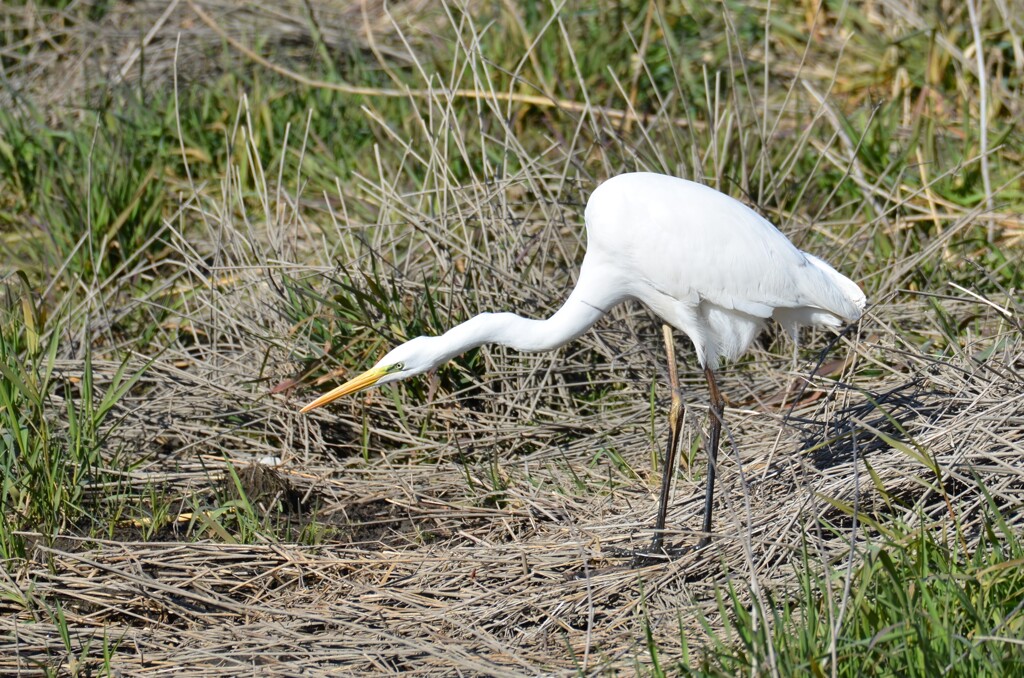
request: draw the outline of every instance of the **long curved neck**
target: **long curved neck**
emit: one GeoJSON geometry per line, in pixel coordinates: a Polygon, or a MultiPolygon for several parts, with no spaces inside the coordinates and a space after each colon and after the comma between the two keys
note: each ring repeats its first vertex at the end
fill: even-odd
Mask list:
{"type": "Polygon", "coordinates": [[[585,258],[577,284],[567,300],[555,314],[543,320],[525,318],[512,313],[485,313],[478,315],[451,329],[439,338],[445,349],[443,361],[486,343],[497,343],[522,351],[535,352],[552,350],[580,336],[613,306],[623,299],[623,295],[613,290],[614,286],[597,272],[597,267],[585,258]]]}

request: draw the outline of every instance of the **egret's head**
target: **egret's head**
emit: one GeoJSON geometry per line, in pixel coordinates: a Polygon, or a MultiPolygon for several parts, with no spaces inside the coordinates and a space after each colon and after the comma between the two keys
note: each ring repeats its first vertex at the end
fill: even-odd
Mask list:
{"type": "Polygon", "coordinates": [[[435,337],[417,337],[397,347],[388,353],[373,367],[318,398],[302,408],[301,412],[307,412],[349,394],[387,383],[404,379],[430,370],[447,360],[447,356],[438,353],[435,337]]]}

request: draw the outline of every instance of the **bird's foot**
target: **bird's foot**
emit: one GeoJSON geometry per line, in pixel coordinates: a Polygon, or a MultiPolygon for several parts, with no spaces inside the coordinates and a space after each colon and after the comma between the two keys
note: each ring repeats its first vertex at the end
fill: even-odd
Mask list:
{"type": "Polygon", "coordinates": [[[566,579],[588,579],[594,576],[643,568],[659,564],[666,563],[689,553],[700,550],[710,543],[710,538],[704,537],[697,544],[683,547],[671,547],[667,548],[660,544],[654,543],[646,549],[627,549],[612,547],[608,549],[610,558],[617,558],[628,559],[629,562],[604,568],[590,569],[576,572],[566,579]]]}
{"type": "Polygon", "coordinates": [[[636,569],[647,567],[668,562],[684,555],[697,549],[699,546],[673,547],[669,547],[657,546],[652,544],[648,549],[633,551],[631,555],[631,566],[636,569]]]}
{"type": "Polygon", "coordinates": [[[646,549],[611,549],[612,557],[626,558],[630,559],[630,567],[636,569],[668,562],[695,551],[702,549],[710,543],[710,539],[704,537],[696,545],[673,547],[667,547],[657,542],[653,543],[646,549]]]}

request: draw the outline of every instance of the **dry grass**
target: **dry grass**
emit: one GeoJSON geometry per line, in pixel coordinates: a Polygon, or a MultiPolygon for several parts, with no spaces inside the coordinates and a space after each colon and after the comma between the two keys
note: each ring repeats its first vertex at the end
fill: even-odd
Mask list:
{"type": "MultiPolygon", "coordinates": [[[[730,581],[763,605],[797,595],[794,568],[807,553],[822,571],[852,568],[866,545],[883,540],[888,519],[940,531],[970,547],[977,542],[989,496],[1018,530],[1024,496],[1024,334],[1019,293],[965,290],[943,283],[921,290],[919,270],[964,271],[977,253],[957,243],[984,210],[934,195],[936,176],[892,188],[864,166],[825,92],[835,70],[811,74],[763,102],[707,102],[717,128],[664,111],[631,116],[628,95],[605,110],[581,114],[572,137],[551,126],[540,150],[523,148],[519,123],[497,124],[515,103],[500,95],[475,99],[481,117],[469,125],[457,112],[458,96],[410,97],[410,121],[388,121],[368,98],[363,111],[386,152],[329,192],[313,194],[252,145],[239,144],[220,183],[181,180],[181,200],[160,236],[171,255],[137,272],[147,285],[108,284],[78,299],[73,340],[94,344],[93,379],[101,390],[124,360],[143,376],[117,404],[102,454],[112,473],[88,495],[98,506],[119,506],[105,534],[25,534],[27,557],[8,561],[0,587],[0,672],[78,674],[111,670],[126,675],[186,672],[190,675],[364,673],[519,675],[654,671],[653,645],[663,668],[706,641],[702,618],[720,629],[719,595],[730,581]],[[864,192],[866,208],[794,213],[777,197],[793,190],[793,163],[769,168],[748,157],[741,182],[787,232],[868,286],[873,305],[860,324],[841,335],[806,334],[795,372],[785,340],[770,334],[743,363],[722,369],[726,434],[711,547],[658,566],[632,570],[616,550],[643,547],[650,539],[659,476],[652,460],[662,445],[665,371],[658,321],[636,304],[619,307],[583,337],[553,354],[526,355],[488,346],[423,380],[349,399],[313,416],[298,415],[318,374],[368,365],[389,344],[495,308],[541,317],[555,310],[571,286],[583,250],[582,207],[597,179],[626,167],[703,172],[711,184],[732,186],[713,149],[755,132],[743,121],[768,108],[809,112],[819,136],[781,123],[767,135],[775,143],[815,149],[819,170],[839,170],[864,192]],[[144,354],[117,328],[139,316],[156,328],[144,354]],[[936,226],[922,243],[908,235],[921,218],[936,226]],[[450,169],[480,157],[492,173],[450,169]],[[893,237],[891,260],[875,246],[880,232],[893,237]],[[659,156],[664,140],[680,143],[681,157],[659,156]]],[[[669,516],[672,542],[693,542],[703,504],[701,432],[706,423],[706,395],[699,374],[685,370],[688,468],[681,471],[669,516]]],[[[149,68],[173,74],[171,30],[183,29],[180,63],[200,63],[216,34],[181,3],[165,19],[154,2],[116,6],[154,29],[149,68]]],[[[204,1],[200,6],[244,39],[238,20],[261,15],[306,30],[297,4],[273,15],[204,1]]],[[[399,50],[401,38],[429,28],[399,29],[373,4],[373,32],[339,35],[338,41],[378,36],[373,49],[399,50]]],[[[50,395],[50,410],[58,414],[83,377],[83,361],[69,345],[55,367],[71,390],[50,395]]],[[[997,208],[987,213],[1007,248],[1020,241],[1019,215],[997,208]]],[[[486,93],[488,60],[459,51],[460,65],[486,93]]],[[[316,150],[308,129],[281,143],[280,156],[316,150]]],[[[243,107],[234,138],[256,139],[260,123],[243,107]]],[[[50,59],[70,61],[90,34],[76,32],[50,59]]],[[[140,29],[105,61],[125,71],[140,29]]],[[[335,29],[357,20],[353,4],[322,20],[335,29]]],[[[411,50],[400,57],[427,72],[411,50]]],[[[62,68],[34,57],[44,71],[62,68]]],[[[399,7],[411,17],[419,3],[399,7]]]]}
{"type": "MultiPolygon", "coordinates": [[[[134,470],[124,484],[160,488],[191,507],[190,497],[225,479],[225,462],[243,469],[252,455],[290,451],[279,468],[259,471],[275,479],[256,483],[292,497],[295,522],[307,521],[309,506],[332,537],[316,547],[283,542],[225,545],[190,511],[181,511],[154,541],[60,539],[51,547],[40,541],[29,560],[7,574],[4,632],[20,655],[5,654],[4,670],[27,669],[24,659],[61,643],[55,622],[44,615],[59,602],[77,647],[115,647],[115,668],[132,674],[186,669],[191,673],[323,671],[333,666],[347,671],[496,674],[583,671],[644,663],[646,627],[664,653],[679,647],[680,632],[700,641],[697,611],[716,617],[715,590],[728,578],[749,581],[779,597],[792,587],[792,564],[806,541],[822,564],[842,568],[855,544],[879,539],[877,531],[855,523],[836,504],[847,503],[875,519],[890,512],[861,464],[869,461],[888,495],[921,507],[936,524],[950,523],[944,496],[956,507],[961,531],[972,541],[978,536],[978,483],[1010,511],[1024,500],[1021,469],[1023,398],[1020,384],[978,366],[937,365],[921,356],[904,355],[904,364],[871,384],[870,394],[900,426],[901,436],[862,395],[822,383],[804,392],[808,402],[792,411],[793,428],[780,429],[780,414],[751,404],[735,405],[726,412],[733,449],[724,463],[714,546],[670,563],[638,570],[625,568],[613,549],[645,546],[655,501],[656,481],[647,464],[648,441],[641,393],[590,419],[566,416],[533,426],[469,413],[445,402],[407,408],[410,426],[432,414],[434,436],[412,436],[380,413],[380,435],[394,441],[366,462],[323,440],[359,426],[359,419],[387,406],[381,399],[312,421],[296,416],[292,402],[233,394],[226,371],[212,368],[208,380],[166,379],[158,369],[145,398],[124,403],[131,430],[149,429],[165,451],[134,470]],[[880,443],[876,429],[926,448],[944,475],[940,482],[914,457],[880,443]],[[642,477],[634,480],[594,454],[601,448],[617,448],[642,477]],[[247,444],[261,426],[278,431],[283,443],[273,450],[247,444]],[[253,422],[237,427],[216,424],[212,411],[249,413],[253,422]],[[499,449],[503,490],[489,492],[491,454],[499,449]],[[844,432],[848,437],[812,453],[808,449],[844,432]],[[196,406],[196,387],[208,396],[208,412],[196,406]],[[526,438],[534,452],[516,452],[515,438],[526,438]],[[555,442],[567,427],[576,430],[570,443],[555,442]],[[185,402],[188,414],[168,404],[185,402]]],[[[685,528],[698,525],[703,496],[699,483],[681,481],[669,517],[683,542],[695,539],[685,528]]],[[[777,383],[751,383],[726,371],[728,393],[769,394],[777,383]]],[[[896,361],[900,354],[865,341],[859,351],[896,361]]],[[[511,397],[493,407],[518,411],[511,397]]],[[[690,421],[701,420],[698,403],[690,421]]]]}

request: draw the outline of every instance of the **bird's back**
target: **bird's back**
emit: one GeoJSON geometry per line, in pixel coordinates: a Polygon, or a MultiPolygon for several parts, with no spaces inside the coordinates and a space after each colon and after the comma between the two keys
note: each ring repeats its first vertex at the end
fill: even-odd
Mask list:
{"type": "Polygon", "coordinates": [[[693,340],[702,364],[717,364],[719,356],[734,360],[743,353],[768,317],[775,317],[792,335],[800,324],[836,325],[859,318],[866,302],[861,288],[823,261],[797,249],[778,229],[745,205],[709,187],[674,177],[648,173],[622,174],[606,181],[593,192],[586,209],[588,243],[584,269],[600,270],[606,289],[618,289],[625,296],[637,298],[693,340]]]}

